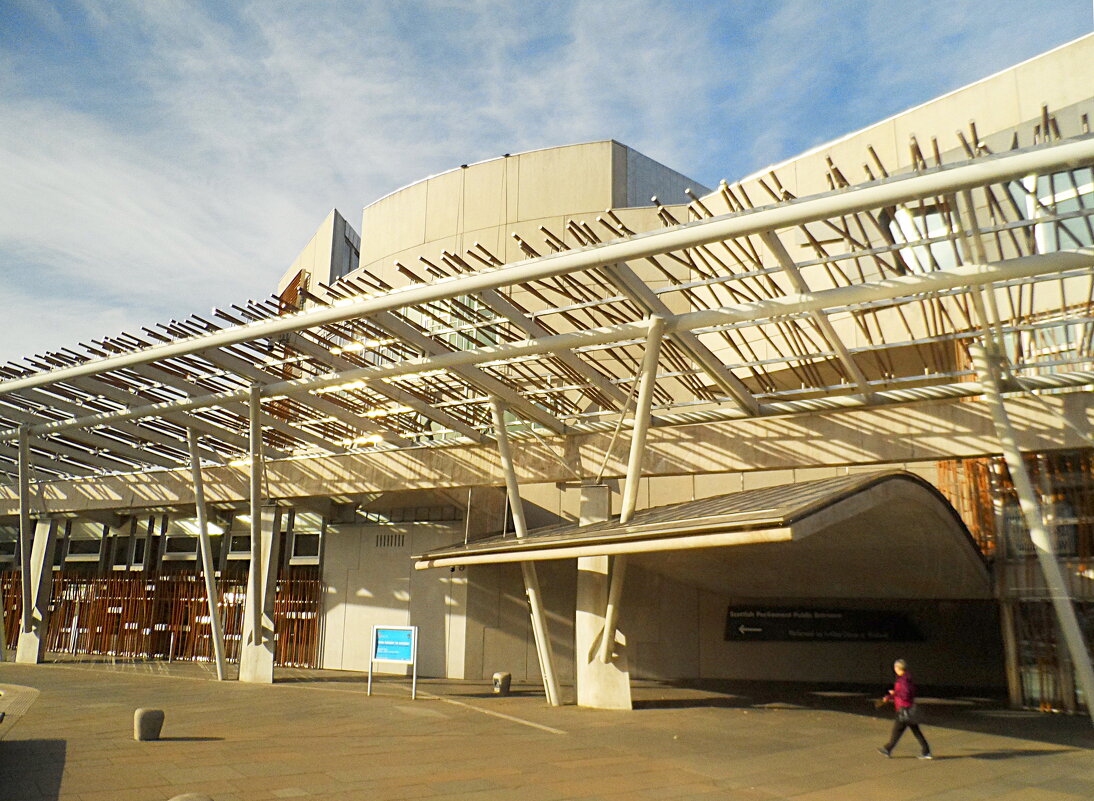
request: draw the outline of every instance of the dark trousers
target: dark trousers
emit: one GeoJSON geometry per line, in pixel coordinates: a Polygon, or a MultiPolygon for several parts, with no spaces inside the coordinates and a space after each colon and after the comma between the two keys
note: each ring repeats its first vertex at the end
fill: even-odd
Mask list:
{"type": "Polygon", "coordinates": [[[926,754],[930,753],[930,748],[928,743],[921,731],[919,725],[902,721],[898,717],[894,722],[890,739],[885,748],[890,751],[894,748],[904,732],[906,728],[910,729],[922,748],[922,753],[926,754]]]}

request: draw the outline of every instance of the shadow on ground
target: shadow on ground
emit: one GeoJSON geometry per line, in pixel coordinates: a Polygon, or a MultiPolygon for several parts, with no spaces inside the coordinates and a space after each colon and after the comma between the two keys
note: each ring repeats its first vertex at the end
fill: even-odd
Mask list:
{"type": "MultiPolygon", "coordinates": [[[[891,707],[876,709],[873,702],[888,688],[857,685],[823,685],[799,683],[743,681],[705,681],[694,683],[647,683],[635,686],[635,710],[676,709],[699,707],[733,707],[754,710],[825,710],[889,720],[892,714],[891,707]]],[[[1058,715],[1007,709],[1005,698],[984,696],[982,689],[928,687],[920,700],[924,715],[923,726],[954,729],[1034,740],[1073,748],[1094,749],[1094,730],[1087,715],[1058,715]]],[[[1000,759],[1046,753],[1001,751],[997,754],[971,755],[982,759],[1000,759]]]]}
{"type": "Polygon", "coordinates": [[[30,798],[46,801],[59,798],[62,778],[66,759],[66,744],[64,740],[6,740],[0,741],[0,797],[7,799],[30,798]]]}

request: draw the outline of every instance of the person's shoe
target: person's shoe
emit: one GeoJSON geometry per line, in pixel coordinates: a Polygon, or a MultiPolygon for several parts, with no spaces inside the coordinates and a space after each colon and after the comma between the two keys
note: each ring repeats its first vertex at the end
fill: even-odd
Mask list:
{"type": "Polygon", "coordinates": [[[933,760],[934,758],[932,754],[928,752],[929,753],[921,754],[918,758],[918,759],[925,760],[933,760]]]}
{"type": "Polygon", "coordinates": [[[887,758],[891,758],[891,749],[884,747],[879,747],[877,750],[878,752],[887,758]]]}

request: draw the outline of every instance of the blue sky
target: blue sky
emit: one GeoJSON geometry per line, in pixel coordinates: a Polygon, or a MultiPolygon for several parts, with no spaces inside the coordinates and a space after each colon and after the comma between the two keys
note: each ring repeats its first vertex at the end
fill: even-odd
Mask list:
{"type": "Polygon", "coordinates": [[[501,153],[613,137],[709,185],[736,178],[997,71],[1091,31],[1091,0],[997,0],[991,4],[942,0],[666,2],[655,0],[580,2],[457,2],[183,2],[135,0],[0,0],[0,272],[7,292],[0,355],[6,360],[267,294],[331,208],[338,207],[356,228],[364,204],[418,178],[501,153]]]}

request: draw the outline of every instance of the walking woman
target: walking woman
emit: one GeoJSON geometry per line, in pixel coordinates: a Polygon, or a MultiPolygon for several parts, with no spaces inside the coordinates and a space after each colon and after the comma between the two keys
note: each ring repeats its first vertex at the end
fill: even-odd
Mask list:
{"type": "Polygon", "coordinates": [[[907,670],[907,662],[903,659],[897,659],[892,667],[897,678],[893,687],[880,701],[879,706],[892,700],[895,710],[895,720],[889,742],[877,750],[886,757],[890,757],[893,749],[903,734],[906,728],[910,728],[922,749],[920,759],[933,759],[930,747],[919,727],[919,714],[916,702],[916,687],[907,670]]]}

